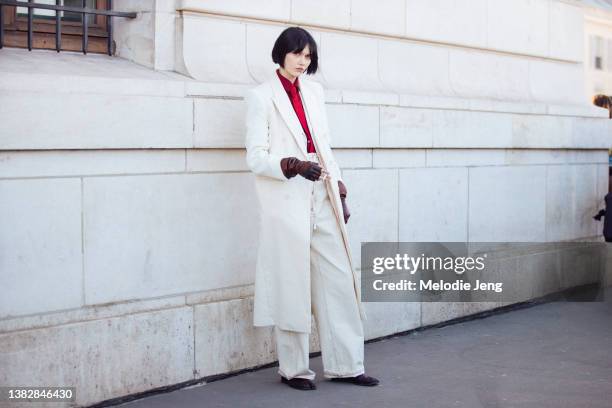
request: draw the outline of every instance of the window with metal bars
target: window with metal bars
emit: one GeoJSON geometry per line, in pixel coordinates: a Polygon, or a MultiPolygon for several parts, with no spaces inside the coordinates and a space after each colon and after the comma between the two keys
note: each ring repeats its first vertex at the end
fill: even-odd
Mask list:
{"type": "Polygon", "coordinates": [[[0,46],[15,47],[33,49],[49,49],[98,53],[107,53],[111,55],[115,52],[112,40],[112,17],[120,17],[135,18],[137,13],[116,12],[112,11],[112,0],[34,0],[22,1],[0,0],[0,46]]]}

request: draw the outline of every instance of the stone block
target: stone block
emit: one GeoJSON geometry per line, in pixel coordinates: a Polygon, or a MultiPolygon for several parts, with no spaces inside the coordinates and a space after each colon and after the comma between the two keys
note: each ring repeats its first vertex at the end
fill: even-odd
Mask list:
{"type": "MultiPolygon", "coordinates": [[[[249,23],[246,26],[246,56],[249,72],[256,81],[261,83],[276,77],[275,69],[279,66],[272,61],[271,52],[277,38],[286,27],[284,26],[249,23]]],[[[317,34],[314,41],[318,41],[317,34]]],[[[256,2],[249,2],[254,4],[256,2]]]]}
{"type": "Polygon", "coordinates": [[[374,7],[370,1],[366,0],[351,0],[350,7],[350,30],[373,32],[399,36],[403,36],[405,32],[405,0],[387,0],[377,3],[374,7]]]}
{"type": "Polygon", "coordinates": [[[273,327],[253,327],[253,297],[246,298],[196,305],[194,307],[195,361],[197,377],[204,377],[217,374],[229,373],[247,368],[270,363],[277,360],[276,351],[273,335],[273,327]]]}
{"type": "Polygon", "coordinates": [[[372,106],[350,105],[341,105],[331,104],[327,106],[327,111],[330,130],[332,147],[349,147],[353,148],[362,147],[374,147],[379,146],[379,108],[372,106]]]}
{"type": "Polygon", "coordinates": [[[447,43],[480,47],[486,47],[487,31],[487,0],[457,0],[450,2],[446,0],[406,0],[406,33],[407,37],[447,43]]]}
{"type": "Polygon", "coordinates": [[[16,92],[3,92],[0,96],[0,104],[3,108],[0,112],[0,149],[5,150],[31,149],[126,148],[165,148],[190,147],[192,143],[192,102],[184,98],[88,94],[71,94],[16,92]],[[73,113],[80,112],[79,116],[73,113]]]}
{"type": "Polygon", "coordinates": [[[488,98],[498,100],[510,101],[531,100],[529,85],[529,60],[515,56],[503,55],[479,51],[456,49],[451,49],[449,61],[450,83],[453,90],[457,96],[471,98],[488,98]]]}
{"type": "Polygon", "coordinates": [[[433,148],[469,148],[473,147],[484,148],[503,148],[513,146],[512,121],[512,115],[503,113],[475,112],[455,110],[441,110],[433,112],[433,148]]]}
{"type": "Polygon", "coordinates": [[[365,340],[383,337],[389,335],[414,329],[420,327],[421,323],[421,306],[419,302],[366,302],[364,306],[368,319],[364,322],[365,340]]]}
{"type": "Polygon", "coordinates": [[[258,208],[254,205],[254,187],[251,174],[195,174],[85,178],[84,183],[84,201],[85,301],[87,305],[176,294],[252,283],[254,277],[258,224],[258,208]]]}
{"type": "Polygon", "coordinates": [[[131,7],[120,4],[116,11],[134,11],[138,12],[137,18],[133,19],[123,19],[122,24],[113,24],[113,36],[116,46],[116,55],[126,59],[153,69],[155,62],[155,15],[152,11],[153,7],[152,1],[145,6],[139,0],[140,5],[144,8],[131,9],[131,7]]]}
{"type": "Polygon", "coordinates": [[[378,92],[358,91],[344,90],[342,93],[342,102],[346,104],[354,104],[377,105],[399,105],[399,95],[391,92],[378,92]]]}
{"type": "Polygon", "coordinates": [[[566,117],[557,117],[545,115],[511,115],[512,131],[512,147],[536,148],[571,147],[572,122],[572,118],[566,117]]]}
{"type": "Polygon", "coordinates": [[[9,177],[39,177],[62,176],[101,175],[115,174],[180,172],[185,170],[185,149],[169,149],[167,150],[61,150],[39,151],[8,151],[0,152],[0,178],[9,177]]]}
{"type": "Polygon", "coordinates": [[[373,152],[373,168],[397,168],[420,167],[425,167],[426,160],[425,153],[425,149],[375,149],[373,152]]]}
{"type": "Polygon", "coordinates": [[[361,242],[397,241],[398,205],[398,189],[397,170],[377,169],[375,170],[343,170],[343,177],[348,190],[347,202],[351,215],[347,227],[351,250],[355,266],[360,268],[361,258],[361,242]]]}
{"type": "Polygon", "coordinates": [[[76,386],[76,406],[86,406],[109,399],[147,391],[155,388],[177,384],[194,378],[193,313],[191,307],[184,307],[129,315],[33,330],[15,332],[0,335],[0,382],[7,386],[76,386]]]}
{"type": "Polygon", "coordinates": [[[505,160],[506,164],[511,165],[547,164],[561,164],[570,162],[570,157],[573,152],[569,150],[559,149],[507,149],[505,152],[505,160]]]}
{"type": "MultiPolygon", "coordinates": [[[[382,86],[378,78],[378,47],[377,40],[372,38],[328,32],[322,32],[320,43],[320,71],[330,88],[347,88],[353,90],[380,90],[382,86]]],[[[309,7],[319,15],[323,15],[322,10],[314,8],[309,0],[309,7]]],[[[336,1],[329,4],[337,4],[336,1]]]]}
{"type": "Polygon", "coordinates": [[[291,0],[291,19],[292,23],[331,27],[335,28],[346,29],[350,29],[351,0],[339,0],[331,2],[323,0],[291,0]]]}
{"type": "Polygon", "coordinates": [[[496,166],[492,167],[478,167],[469,169],[469,242],[540,242],[546,240],[546,168],[542,166],[523,166],[517,167],[496,166]]]}
{"type": "Polygon", "coordinates": [[[433,143],[434,117],[435,111],[428,109],[420,109],[397,107],[380,107],[380,143],[381,147],[431,147],[433,143]]]}
{"type": "Polygon", "coordinates": [[[571,147],[609,149],[612,145],[612,121],[607,119],[577,117],[575,118],[571,118],[571,147]]]}
{"type": "Polygon", "coordinates": [[[585,92],[583,67],[579,64],[555,61],[541,60],[529,60],[529,73],[525,80],[525,84],[529,87],[530,99],[536,101],[564,105],[585,105],[589,102],[585,92]]]}
{"type": "Polygon", "coordinates": [[[341,169],[344,168],[371,168],[373,161],[372,156],[373,154],[372,149],[333,149],[333,153],[336,160],[341,169]]]}
{"type": "Polygon", "coordinates": [[[602,197],[598,197],[597,165],[593,164],[576,164],[572,165],[549,165],[546,169],[546,241],[558,241],[589,237],[597,234],[598,221],[591,219],[598,211],[598,203],[602,197]]]}
{"type": "Polygon", "coordinates": [[[467,166],[471,167],[476,166],[485,166],[504,165],[506,154],[504,149],[426,149],[426,163],[427,167],[448,167],[467,166]]]}
{"type": "MultiPolygon", "coordinates": [[[[559,250],[530,254],[532,255],[519,257],[517,260],[517,269],[526,275],[525,280],[519,280],[509,281],[513,287],[526,287],[530,289],[529,298],[537,298],[557,292],[561,289],[561,256],[559,250]]],[[[520,299],[508,299],[517,301],[520,299]]]]}
{"type": "Polygon", "coordinates": [[[243,149],[191,149],[187,151],[187,171],[192,172],[197,172],[204,171],[208,172],[212,171],[216,172],[223,171],[250,171],[246,163],[246,151],[243,149]]]}
{"type": "Polygon", "coordinates": [[[403,169],[399,171],[399,241],[412,242],[450,242],[454,241],[463,242],[467,241],[468,211],[468,187],[467,168],[421,168],[419,169],[403,169]]]}
{"type": "Polygon", "coordinates": [[[200,81],[213,82],[246,84],[255,82],[248,71],[246,47],[246,23],[239,21],[213,18],[194,13],[182,12],[182,23],[178,28],[182,31],[179,37],[179,55],[182,59],[177,65],[177,69],[182,73],[200,81]]]}
{"type": "Polygon", "coordinates": [[[584,32],[583,11],[580,4],[572,4],[562,1],[549,1],[549,57],[577,62],[582,61],[583,57],[584,38],[583,34],[584,32]]]}
{"type": "Polygon", "coordinates": [[[600,283],[606,279],[601,273],[605,263],[607,263],[605,249],[594,245],[590,247],[578,247],[564,250],[560,252],[560,262],[561,290],[589,284],[600,283]]]}
{"type": "Polygon", "coordinates": [[[244,100],[238,99],[198,98],[194,100],[194,147],[237,148],[244,148],[246,131],[245,123],[246,117],[246,104],[244,100]]]}
{"type": "MultiPolygon", "coordinates": [[[[81,243],[81,181],[76,178],[58,179],[0,180],[0,272],[0,318],[82,307],[83,303],[83,283],[81,243]]],[[[26,381],[22,384],[32,384],[26,381]]]]}
{"type": "Polygon", "coordinates": [[[181,0],[180,8],[209,13],[234,16],[241,16],[275,20],[287,21],[290,17],[290,0],[276,0],[261,2],[256,2],[248,0],[236,0],[228,2],[221,0],[181,0]]]}
{"type": "Polygon", "coordinates": [[[534,0],[518,0],[509,2],[502,0],[488,0],[487,31],[487,44],[489,48],[521,54],[530,54],[544,57],[548,56],[549,32],[548,28],[549,20],[548,10],[550,1],[534,0]]]}
{"type": "Polygon", "coordinates": [[[379,64],[380,78],[385,88],[391,91],[400,92],[412,95],[443,96],[452,96],[453,92],[449,80],[448,49],[442,47],[395,40],[388,40],[380,39],[379,44],[379,64]]]}
{"type": "MultiPolygon", "coordinates": [[[[175,36],[176,32],[176,22],[177,16],[174,11],[166,12],[158,11],[155,15],[155,54],[154,69],[162,71],[174,71],[176,49],[176,40],[175,36]]],[[[162,4],[165,2],[158,2],[162,4]]]]}

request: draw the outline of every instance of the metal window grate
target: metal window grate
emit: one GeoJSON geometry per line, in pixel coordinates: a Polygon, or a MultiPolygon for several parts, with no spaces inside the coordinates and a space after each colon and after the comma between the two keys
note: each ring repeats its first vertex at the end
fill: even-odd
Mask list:
{"type": "Polygon", "coordinates": [[[86,0],[82,0],[82,7],[64,6],[60,5],[61,1],[57,0],[55,5],[36,3],[32,0],[22,1],[0,0],[0,50],[3,46],[4,42],[4,13],[3,6],[16,6],[28,8],[28,18],[27,25],[28,29],[27,38],[28,50],[32,51],[33,29],[33,9],[44,9],[56,11],[55,26],[56,24],[56,49],[58,53],[61,49],[61,19],[59,11],[80,13],[82,16],[82,52],[86,55],[88,46],[88,21],[87,16],[90,14],[107,16],[107,27],[108,34],[107,45],[108,55],[112,55],[112,17],[136,18],[137,12],[122,12],[112,11],[112,0],[107,0],[107,10],[86,8],[86,0]]]}

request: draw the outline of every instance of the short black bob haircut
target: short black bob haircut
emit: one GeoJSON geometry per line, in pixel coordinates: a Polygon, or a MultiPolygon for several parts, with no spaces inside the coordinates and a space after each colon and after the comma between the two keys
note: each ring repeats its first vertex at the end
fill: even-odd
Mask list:
{"type": "Polygon", "coordinates": [[[311,61],[309,66],[306,71],[307,74],[315,74],[318,68],[318,56],[316,43],[313,37],[305,30],[299,27],[289,27],[282,32],[277,39],[272,50],[272,58],[273,62],[278,64],[284,68],[284,62],[286,54],[290,52],[295,53],[300,53],[308,44],[310,53],[311,61]]]}

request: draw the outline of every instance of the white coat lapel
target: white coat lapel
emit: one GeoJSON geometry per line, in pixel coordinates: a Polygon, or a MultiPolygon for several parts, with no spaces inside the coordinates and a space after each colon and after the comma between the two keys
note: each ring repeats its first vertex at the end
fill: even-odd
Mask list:
{"type": "Polygon", "coordinates": [[[271,84],[273,91],[273,101],[277,108],[281,116],[287,125],[300,149],[306,158],[307,154],[306,147],[306,138],[304,135],[302,127],[285,90],[275,73],[275,78],[271,78],[271,84]]]}
{"type": "Polygon", "coordinates": [[[318,135],[321,133],[319,112],[317,96],[313,91],[306,81],[300,82],[300,91],[302,95],[303,103],[311,135],[316,146],[318,145],[319,139],[318,135]]]}

